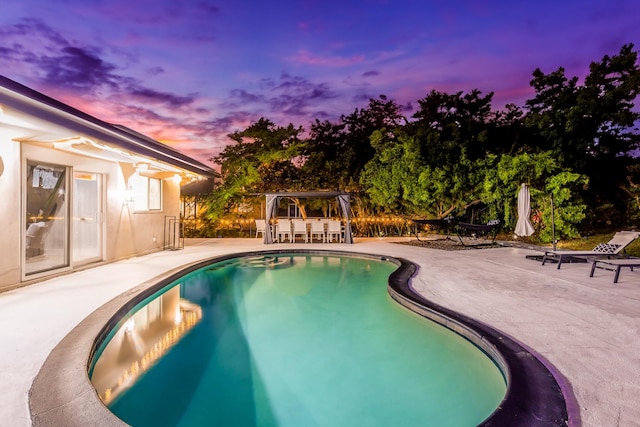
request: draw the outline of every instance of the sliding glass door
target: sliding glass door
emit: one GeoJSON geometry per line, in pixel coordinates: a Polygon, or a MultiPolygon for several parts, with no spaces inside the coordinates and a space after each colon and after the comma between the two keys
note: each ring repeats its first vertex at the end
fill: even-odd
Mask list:
{"type": "Polygon", "coordinates": [[[25,275],[28,275],[69,266],[68,220],[69,216],[68,197],[68,168],[64,166],[28,161],[27,166],[26,184],[25,253],[25,275]]]}
{"type": "Polygon", "coordinates": [[[72,182],[69,177],[71,169],[65,166],[32,161],[27,161],[27,171],[25,191],[26,216],[25,221],[25,235],[24,272],[26,276],[66,267],[72,263],[76,265],[103,260],[102,221],[102,175],[93,173],[74,172],[72,182]],[[69,188],[72,184],[72,206],[69,202],[69,188]]]}
{"type": "Polygon", "coordinates": [[[72,245],[72,261],[74,265],[82,264],[90,262],[102,260],[102,218],[101,175],[93,173],[78,172],[74,172],[73,187],[73,225],[72,230],[73,234],[72,245]]]}

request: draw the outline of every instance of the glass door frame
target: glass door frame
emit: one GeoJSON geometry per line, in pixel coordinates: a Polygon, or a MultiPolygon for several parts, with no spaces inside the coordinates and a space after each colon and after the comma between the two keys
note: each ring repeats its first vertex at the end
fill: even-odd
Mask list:
{"type": "MultiPolygon", "coordinates": [[[[35,279],[71,269],[70,254],[70,189],[72,168],[67,165],[29,158],[23,160],[24,171],[21,183],[22,194],[21,237],[22,246],[21,255],[21,275],[23,280],[35,279]],[[29,173],[31,165],[35,169],[40,165],[42,170],[49,168],[53,170],[57,169],[64,170],[63,189],[58,188],[58,183],[51,187],[54,176],[45,176],[38,178],[48,182],[41,185],[42,189],[54,189],[48,196],[43,210],[35,211],[32,197],[38,199],[37,195],[30,196],[29,185],[35,189],[34,181],[35,177],[29,173]],[[62,248],[52,248],[60,252],[61,262],[47,266],[45,248],[47,241],[45,236],[37,236],[37,228],[48,228],[48,230],[40,230],[42,234],[46,232],[55,234],[50,240],[57,234],[57,238],[62,244],[62,248]],[[39,256],[44,256],[42,266],[36,266],[29,270],[27,260],[39,256]],[[34,249],[31,244],[38,238],[42,240],[38,244],[42,246],[37,249],[37,253],[33,253],[34,249]],[[63,208],[54,212],[55,203],[63,202],[63,208]],[[36,223],[41,227],[35,227],[36,223]],[[57,217],[62,214],[62,218],[57,217]]],[[[43,194],[39,194],[41,199],[43,194]]]]}
{"type": "Polygon", "coordinates": [[[104,194],[104,175],[100,173],[81,170],[73,170],[72,173],[71,185],[72,191],[70,211],[70,235],[73,236],[70,240],[70,263],[74,267],[104,260],[105,247],[104,212],[105,201],[104,194]],[[76,179],[82,179],[83,175],[88,176],[90,175],[94,177],[96,184],[95,192],[94,218],[76,218],[76,203],[79,199],[80,195],[76,189],[76,179]],[[80,231],[78,222],[84,219],[95,221],[94,234],[96,241],[96,247],[97,253],[93,256],[82,258],[77,258],[77,251],[81,249],[77,245],[76,233],[80,231]]]}

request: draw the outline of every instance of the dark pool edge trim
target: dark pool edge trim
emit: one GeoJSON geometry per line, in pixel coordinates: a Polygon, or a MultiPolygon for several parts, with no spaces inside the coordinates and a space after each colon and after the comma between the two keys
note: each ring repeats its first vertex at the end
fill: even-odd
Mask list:
{"type": "Polygon", "coordinates": [[[412,262],[403,258],[396,258],[400,263],[399,268],[390,276],[388,290],[391,297],[401,305],[450,329],[466,338],[487,353],[501,369],[507,381],[507,393],[500,405],[480,426],[567,426],[569,422],[566,402],[562,389],[554,375],[536,355],[508,336],[479,321],[432,302],[412,289],[411,281],[418,271],[418,266],[412,262]]]}
{"type": "Polygon", "coordinates": [[[411,289],[411,280],[418,270],[417,265],[405,259],[381,255],[347,251],[302,249],[281,249],[253,251],[214,256],[174,268],[119,295],[100,307],[84,319],[56,345],[37,374],[29,391],[29,409],[33,426],[127,426],[102,403],[89,380],[88,370],[97,349],[109,330],[118,323],[119,319],[138,303],[177,279],[209,264],[241,257],[271,254],[309,254],[360,257],[389,261],[399,266],[389,277],[388,291],[391,297],[406,308],[439,323],[470,340],[489,355],[501,369],[507,379],[507,395],[497,410],[480,425],[485,426],[563,426],[567,425],[566,407],[562,391],[549,370],[530,352],[510,338],[479,322],[431,302],[411,289]]]}

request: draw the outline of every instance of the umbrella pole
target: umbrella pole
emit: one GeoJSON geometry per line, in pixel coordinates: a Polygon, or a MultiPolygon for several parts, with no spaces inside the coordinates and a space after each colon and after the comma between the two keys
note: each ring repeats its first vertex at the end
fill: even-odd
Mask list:
{"type": "Polygon", "coordinates": [[[554,212],[553,193],[550,193],[551,199],[551,217],[552,235],[552,239],[553,251],[556,251],[556,243],[557,243],[555,235],[555,231],[554,212]]]}

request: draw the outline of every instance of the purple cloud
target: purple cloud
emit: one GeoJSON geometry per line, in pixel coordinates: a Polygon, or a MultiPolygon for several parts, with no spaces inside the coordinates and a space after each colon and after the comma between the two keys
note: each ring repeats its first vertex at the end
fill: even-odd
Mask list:
{"type": "Polygon", "coordinates": [[[114,74],[117,66],[105,62],[99,56],[101,52],[75,47],[68,46],[62,48],[58,54],[38,57],[34,64],[46,73],[42,80],[45,85],[76,90],[94,90],[105,85],[117,88],[119,77],[114,74]]]}
{"type": "Polygon", "coordinates": [[[160,92],[152,89],[141,87],[135,87],[129,89],[127,94],[139,101],[144,103],[149,102],[153,104],[163,104],[175,107],[182,107],[193,103],[196,95],[180,96],[165,92],[160,92]]]}
{"type": "Polygon", "coordinates": [[[283,113],[289,115],[307,117],[311,120],[308,109],[313,106],[325,100],[331,100],[338,96],[336,92],[330,88],[327,83],[314,83],[305,78],[298,76],[292,76],[283,72],[278,82],[273,82],[271,91],[273,95],[268,101],[271,111],[275,113],[283,113]]]}
{"type": "Polygon", "coordinates": [[[237,108],[249,104],[256,104],[265,102],[265,97],[261,94],[251,93],[246,90],[242,89],[233,89],[230,93],[228,101],[223,105],[229,108],[237,108]]]}
{"type": "Polygon", "coordinates": [[[54,87],[60,90],[68,89],[74,91],[81,90],[94,92],[100,87],[105,86],[116,87],[120,78],[113,73],[118,67],[101,59],[102,52],[100,48],[84,46],[74,46],[61,35],[46,24],[34,19],[26,19],[15,25],[0,29],[0,36],[5,44],[2,49],[7,53],[0,62],[9,66],[17,63],[28,64],[31,68],[30,77],[46,87],[54,87]],[[31,46],[34,41],[41,47],[35,49],[31,46]],[[26,33],[28,37],[23,38],[26,33]]]}
{"type": "Polygon", "coordinates": [[[356,55],[349,57],[339,57],[341,56],[325,57],[312,54],[305,50],[300,51],[294,56],[290,58],[293,62],[302,64],[319,66],[336,67],[343,67],[361,63],[365,60],[365,55],[356,55]]]}
{"type": "MultiPolygon", "coordinates": [[[[193,103],[194,95],[181,96],[147,87],[138,79],[127,76],[120,66],[105,59],[104,49],[94,46],[73,44],[47,25],[37,20],[30,19],[12,27],[4,28],[0,33],[8,39],[17,38],[26,32],[41,42],[45,49],[34,51],[25,47],[16,41],[1,48],[8,53],[0,62],[23,62],[32,66],[31,79],[35,79],[45,87],[52,87],[61,92],[68,90],[74,92],[95,94],[106,89],[113,96],[124,96],[142,103],[163,104],[172,107],[187,105],[193,103]]],[[[162,74],[162,67],[151,67],[150,74],[162,74]]]]}

